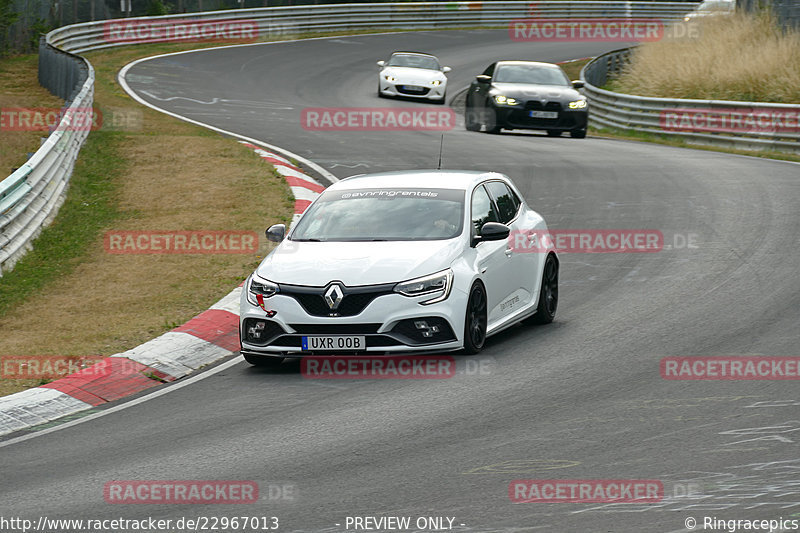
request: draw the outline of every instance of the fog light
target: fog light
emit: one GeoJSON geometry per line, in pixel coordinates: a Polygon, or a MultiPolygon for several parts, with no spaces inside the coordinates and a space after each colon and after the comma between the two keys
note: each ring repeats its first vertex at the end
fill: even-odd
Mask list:
{"type": "Polygon", "coordinates": [[[265,330],[266,322],[264,321],[258,321],[255,325],[248,328],[248,337],[252,339],[261,339],[264,328],[265,330]]]}
{"type": "Polygon", "coordinates": [[[438,325],[429,326],[427,321],[415,321],[414,324],[416,329],[420,330],[423,337],[427,338],[431,338],[435,333],[439,333],[440,330],[438,325]]]}

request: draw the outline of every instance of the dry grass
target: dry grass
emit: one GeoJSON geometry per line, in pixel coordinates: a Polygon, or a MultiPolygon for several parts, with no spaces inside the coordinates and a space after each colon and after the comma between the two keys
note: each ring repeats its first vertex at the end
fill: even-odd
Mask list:
{"type": "MultiPolygon", "coordinates": [[[[63,100],[51,94],[37,83],[38,61],[35,55],[5,58],[0,63],[0,113],[3,109],[12,108],[39,108],[60,109],[63,104],[63,100]]],[[[0,127],[0,181],[9,175],[14,168],[18,167],[28,159],[28,154],[36,151],[40,145],[40,139],[47,136],[48,132],[12,131],[5,127],[0,127]]]]}
{"type": "Polygon", "coordinates": [[[695,39],[668,39],[642,45],[636,51],[625,74],[613,83],[613,90],[633,94],[661,97],[795,103],[800,103],[800,32],[782,32],[770,16],[751,16],[738,13],[731,16],[708,17],[699,23],[699,37],[695,39]]]}
{"type": "MultiPolygon", "coordinates": [[[[252,271],[268,247],[262,230],[272,223],[290,221],[293,208],[290,191],[284,180],[249,149],[232,140],[137,105],[115,83],[116,71],[128,61],[164,50],[163,46],[88,54],[97,72],[96,105],[104,110],[117,109],[127,116],[136,116],[135,126],[115,131],[91,133],[96,145],[89,161],[83,155],[76,168],[76,175],[91,172],[99,157],[115,162],[109,168],[118,169],[111,200],[116,210],[113,222],[91,237],[87,252],[77,259],[67,273],[59,275],[0,314],[0,355],[109,355],[130,349],[194,317],[230,291],[252,271]],[[102,238],[105,230],[238,230],[255,231],[262,236],[258,255],[111,255],[104,251],[102,238]]],[[[40,384],[38,380],[4,380],[0,380],[0,396],[40,384]]]]}

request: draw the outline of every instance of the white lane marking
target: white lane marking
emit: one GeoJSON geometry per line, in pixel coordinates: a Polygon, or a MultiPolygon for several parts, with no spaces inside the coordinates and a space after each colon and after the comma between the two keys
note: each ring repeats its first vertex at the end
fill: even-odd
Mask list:
{"type": "Polygon", "coordinates": [[[223,363],[212,369],[189,378],[182,380],[171,386],[155,391],[144,396],[84,417],[79,419],[64,423],[56,426],[1,442],[0,443],[0,448],[8,446],[83,423],[132,407],[174,391],[216,374],[233,366],[244,361],[243,357],[240,355],[228,361],[223,363]]]}
{"type": "Polygon", "coordinates": [[[220,99],[215,97],[210,101],[208,102],[191,98],[179,96],[163,98],[157,96],[150,91],[143,90],[142,93],[154,99],[161,101],[188,100],[188,101],[200,104],[211,105],[221,101],[220,99]]]}

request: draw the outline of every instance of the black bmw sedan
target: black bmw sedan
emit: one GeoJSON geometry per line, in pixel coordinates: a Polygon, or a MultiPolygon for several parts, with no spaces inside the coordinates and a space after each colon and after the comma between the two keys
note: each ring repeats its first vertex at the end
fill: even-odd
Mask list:
{"type": "Polygon", "coordinates": [[[465,114],[466,130],[497,133],[502,129],[526,129],[545,130],[549,136],[560,136],[562,132],[569,131],[573,138],[584,138],[586,134],[588,111],[587,99],[576,90],[584,85],[580,80],[571,82],[559,65],[530,61],[498,61],[491,65],[471,83],[466,97],[465,114]]]}

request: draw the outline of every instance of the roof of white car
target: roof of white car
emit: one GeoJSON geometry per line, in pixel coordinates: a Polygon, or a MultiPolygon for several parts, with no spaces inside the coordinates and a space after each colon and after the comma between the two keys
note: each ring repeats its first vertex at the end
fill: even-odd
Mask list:
{"type": "Polygon", "coordinates": [[[441,188],[470,190],[479,183],[488,179],[508,179],[504,175],[496,172],[453,170],[414,170],[412,171],[394,171],[371,174],[356,175],[342,180],[334,184],[331,188],[342,189],[358,189],[365,188],[398,187],[441,188]]]}

